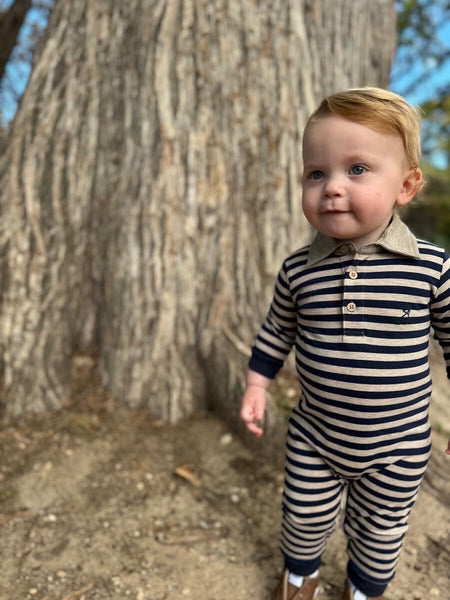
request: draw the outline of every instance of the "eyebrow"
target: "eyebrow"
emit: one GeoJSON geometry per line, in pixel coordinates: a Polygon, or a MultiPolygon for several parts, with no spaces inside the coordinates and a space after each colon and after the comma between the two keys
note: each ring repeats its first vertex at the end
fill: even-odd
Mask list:
{"type": "MultiPolygon", "coordinates": [[[[349,163],[356,163],[369,161],[376,160],[376,157],[372,154],[366,152],[358,154],[350,154],[344,158],[344,162],[349,163]]],[[[319,169],[323,167],[323,163],[319,160],[309,161],[304,159],[304,166],[309,168],[310,170],[315,168],[319,169]]]]}

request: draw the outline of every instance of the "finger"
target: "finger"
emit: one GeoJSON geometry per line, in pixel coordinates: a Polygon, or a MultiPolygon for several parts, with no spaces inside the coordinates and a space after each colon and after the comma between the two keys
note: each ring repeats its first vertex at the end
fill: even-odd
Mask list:
{"type": "Polygon", "coordinates": [[[255,416],[253,408],[251,405],[244,405],[241,410],[241,411],[240,415],[242,420],[246,422],[252,422],[255,416]]]}
{"type": "Polygon", "coordinates": [[[255,435],[259,437],[260,436],[263,434],[263,429],[255,423],[253,421],[251,422],[247,422],[246,425],[249,431],[253,433],[255,435]]]}
{"type": "Polygon", "coordinates": [[[261,399],[261,401],[257,401],[254,412],[255,414],[254,416],[255,420],[261,421],[264,417],[265,403],[264,399],[261,399]]]}

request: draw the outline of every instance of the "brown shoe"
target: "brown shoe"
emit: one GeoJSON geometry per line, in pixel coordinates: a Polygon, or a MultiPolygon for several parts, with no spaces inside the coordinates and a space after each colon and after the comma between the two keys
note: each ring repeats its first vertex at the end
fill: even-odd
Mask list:
{"type": "MultiPolygon", "coordinates": [[[[354,600],[354,595],[348,579],[347,579],[345,588],[342,600],[354,600]]],[[[367,599],[369,600],[384,600],[384,596],[379,596],[377,597],[373,597],[367,599]]]]}
{"type": "Polygon", "coordinates": [[[318,586],[319,577],[304,577],[303,585],[300,588],[289,583],[288,579],[289,575],[289,571],[286,569],[278,585],[271,595],[271,600],[313,600],[317,586],[318,586]]]}

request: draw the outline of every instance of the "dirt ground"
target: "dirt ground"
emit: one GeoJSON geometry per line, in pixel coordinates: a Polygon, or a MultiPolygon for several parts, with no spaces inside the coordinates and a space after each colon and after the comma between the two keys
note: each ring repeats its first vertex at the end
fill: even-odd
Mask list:
{"type": "MultiPolygon", "coordinates": [[[[201,414],[173,428],[157,422],[144,410],[130,410],[114,401],[92,384],[90,358],[77,358],[78,382],[71,407],[58,415],[4,422],[0,434],[0,565],[0,600],[87,600],[114,599],[155,600],[189,598],[209,600],[266,600],[283,564],[278,549],[282,471],[248,450],[220,420],[211,414],[201,414]]],[[[395,582],[387,590],[386,600],[448,600],[450,565],[450,457],[445,456],[446,436],[442,431],[450,428],[450,407],[447,383],[440,372],[436,379],[431,418],[433,424],[433,458],[412,517],[395,582]]],[[[340,600],[345,576],[345,542],[340,528],[331,538],[323,560],[320,600],[340,600]]]]}

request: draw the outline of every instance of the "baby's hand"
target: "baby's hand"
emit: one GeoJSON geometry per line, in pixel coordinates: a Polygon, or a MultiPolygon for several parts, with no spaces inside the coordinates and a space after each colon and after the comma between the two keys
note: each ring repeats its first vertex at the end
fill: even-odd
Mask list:
{"type": "Polygon", "coordinates": [[[264,414],[266,401],[265,388],[255,385],[249,385],[248,384],[242,399],[242,405],[240,414],[241,418],[245,423],[247,428],[255,435],[259,437],[263,434],[263,429],[254,421],[262,421],[264,414]]]}

